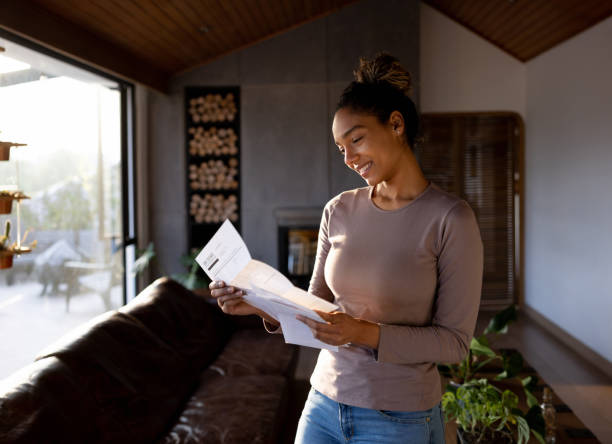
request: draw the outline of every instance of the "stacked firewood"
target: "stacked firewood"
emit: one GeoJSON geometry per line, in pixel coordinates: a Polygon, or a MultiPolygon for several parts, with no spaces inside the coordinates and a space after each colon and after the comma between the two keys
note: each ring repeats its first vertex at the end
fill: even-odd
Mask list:
{"type": "Polygon", "coordinates": [[[227,93],[224,98],[221,94],[208,94],[190,100],[188,111],[193,121],[197,123],[202,122],[230,122],[234,120],[236,115],[237,110],[233,93],[227,93]]]}
{"type": "Polygon", "coordinates": [[[200,126],[188,128],[188,132],[191,136],[189,143],[189,153],[193,156],[197,155],[201,156],[212,155],[218,156],[225,155],[236,155],[238,151],[236,142],[238,138],[235,132],[232,128],[220,128],[212,127],[207,130],[200,126]]]}
{"type": "Polygon", "coordinates": [[[191,190],[201,190],[238,189],[238,183],[237,179],[238,169],[238,160],[235,158],[230,158],[226,164],[221,160],[210,160],[203,162],[199,165],[193,164],[189,165],[189,177],[191,190]]]}
{"type": "Polygon", "coordinates": [[[190,205],[190,215],[193,216],[196,223],[222,223],[226,218],[235,223],[238,219],[238,205],[237,198],[234,194],[227,197],[220,195],[215,195],[208,193],[203,196],[196,194],[192,195],[190,205]]]}
{"type": "Polygon", "coordinates": [[[189,211],[192,223],[217,225],[227,219],[237,223],[239,218],[239,134],[238,95],[225,89],[194,88],[187,91],[187,135],[188,167],[189,211]]]}

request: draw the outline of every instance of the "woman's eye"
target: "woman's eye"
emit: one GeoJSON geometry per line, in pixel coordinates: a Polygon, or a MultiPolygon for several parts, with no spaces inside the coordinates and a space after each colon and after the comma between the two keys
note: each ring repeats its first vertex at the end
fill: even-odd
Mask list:
{"type": "Polygon", "coordinates": [[[360,137],[358,138],[353,140],[352,143],[356,143],[362,139],[362,137],[360,137]]]}

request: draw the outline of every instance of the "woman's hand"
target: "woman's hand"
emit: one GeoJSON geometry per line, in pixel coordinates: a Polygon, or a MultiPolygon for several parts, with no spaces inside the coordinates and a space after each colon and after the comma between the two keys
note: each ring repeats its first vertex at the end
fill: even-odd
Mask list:
{"type": "Polygon", "coordinates": [[[269,315],[261,310],[247,303],[242,297],[247,293],[243,290],[232,286],[228,286],[222,281],[212,281],[209,286],[211,296],[217,300],[217,303],[223,312],[232,315],[250,315],[255,314],[260,316],[273,325],[280,325],[277,321],[269,315]]]}
{"type": "Polygon", "coordinates": [[[217,303],[223,312],[232,315],[245,315],[258,314],[256,308],[244,301],[243,297],[245,293],[244,290],[232,286],[228,286],[222,281],[214,281],[209,284],[209,287],[211,296],[217,300],[217,303]]]}
{"type": "Polygon", "coordinates": [[[297,315],[296,318],[306,324],[312,330],[314,338],[331,345],[343,345],[349,343],[364,345],[374,349],[378,348],[380,329],[378,324],[356,318],[342,312],[336,312],[328,313],[317,310],[314,311],[327,322],[323,323],[311,319],[301,315],[297,315]]]}

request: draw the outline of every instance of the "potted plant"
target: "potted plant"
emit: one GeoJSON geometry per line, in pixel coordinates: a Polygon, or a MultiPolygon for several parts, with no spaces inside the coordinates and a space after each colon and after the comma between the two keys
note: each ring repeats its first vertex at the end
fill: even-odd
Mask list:
{"type": "Polygon", "coordinates": [[[472,443],[482,443],[509,444],[513,443],[524,444],[529,440],[530,430],[540,442],[544,443],[540,433],[531,428],[527,419],[518,407],[518,396],[509,389],[502,390],[490,384],[486,378],[469,380],[454,391],[448,391],[443,394],[442,405],[444,413],[447,418],[453,418],[459,426],[458,435],[461,444],[472,443]]]}
{"type": "Polygon", "coordinates": [[[193,251],[180,257],[181,262],[189,271],[185,273],[181,273],[173,274],[171,277],[181,283],[182,285],[191,290],[202,289],[202,288],[207,289],[210,281],[203,272],[199,264],[195,260],[200,251],[194,250],[193,251]]]}
{"type": "Polygon", "coordinates": [[[517,319],[516,305],[511,305],[493,317],[482,335],[472,340],[466,357],[458,364],[437,364],[440,373],[450,379],[443,397],[448,408],[443,407],[447,421],[457,421],[459,437],[467,442],[492,443],[501,442],[511,436],[521,442],[528,439],[530,432],[543,444],[544,422],[538,400],[532,392],[538,381],[536,375],[522,378],[518,376],[523,367],[523,357],[517,350],[503,350],[499,353],[490,348],[487,334],[503,334],[507,332],[509,324],[517,319]],[[524,395],[528,409],[525,413],[518,408],[519,393],[524,395]],[[457,406],[464,408],[469,403],[471,411],[461,411],[457,406]]]}
{"type": "MultiPolygon", "coordinates": [[[[195,290],[204,288],[208,288],[209,281],[202,271],[201,267],[195,260],[199,252],[194,249],[191,253],[181,256],[180,261],[186,267],[188,271],[183,273],[176,273],[169,276],[190,290],[195,290]]],[[[156,256],[153,242],[150,242],[146,249],[137,251],[139,255],[134,264],[132,272],[134,276],[146,269],[156,256]]]]}
{"type": "Polygon", "coordinates": [[[10,235],[11,225],[10,220],[6,220],[4,234],[0,236],[0,269],[12,268],[13,262],[13,256],[30,252],[34,249],[38,241],[34,241],[28,246],[23,244],[28,236],[28,230],[24,235],[21,245],[18,246],[17,243],[9,244],[10,240],[10,235]]]}
{"type": "Polygon", "coordinates": [[[0,214],[10,214],[12,210],[12,204],[13,200],[17,200],[28,199],[29,197],[20,191],[0,190],[0,214]]]}

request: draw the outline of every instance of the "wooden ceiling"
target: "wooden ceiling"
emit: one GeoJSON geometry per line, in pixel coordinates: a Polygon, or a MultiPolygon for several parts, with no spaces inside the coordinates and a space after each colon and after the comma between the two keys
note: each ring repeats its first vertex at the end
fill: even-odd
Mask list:
{"type": "Polygon", "coordinates": [[[612,0],[422,0],[427,4],[486,39],[519,60],[525,62],[607,18],[612,15],[612,0]]]}
{"type": "MultiPolygon", "coordinates": [[[[162,91],[166,90],[169,80],[172,76],[336,11],[357,0],[0,0],[0,28],[36,42],[120,77],[139,82],[162,91]]],[[[526,61],[612,15],[612,0],[422,0],[428,4],[520,60],[526,61]]]]}
{"type": "Polygon", "coordinates": [[[233,51],[240,49],[336,11],[357,0],[0,0],[0,27],[96,66],[106,71],[110,70],[119,76],[143,83],[164,91],[171,76],[209,62],[233,51]]]}

